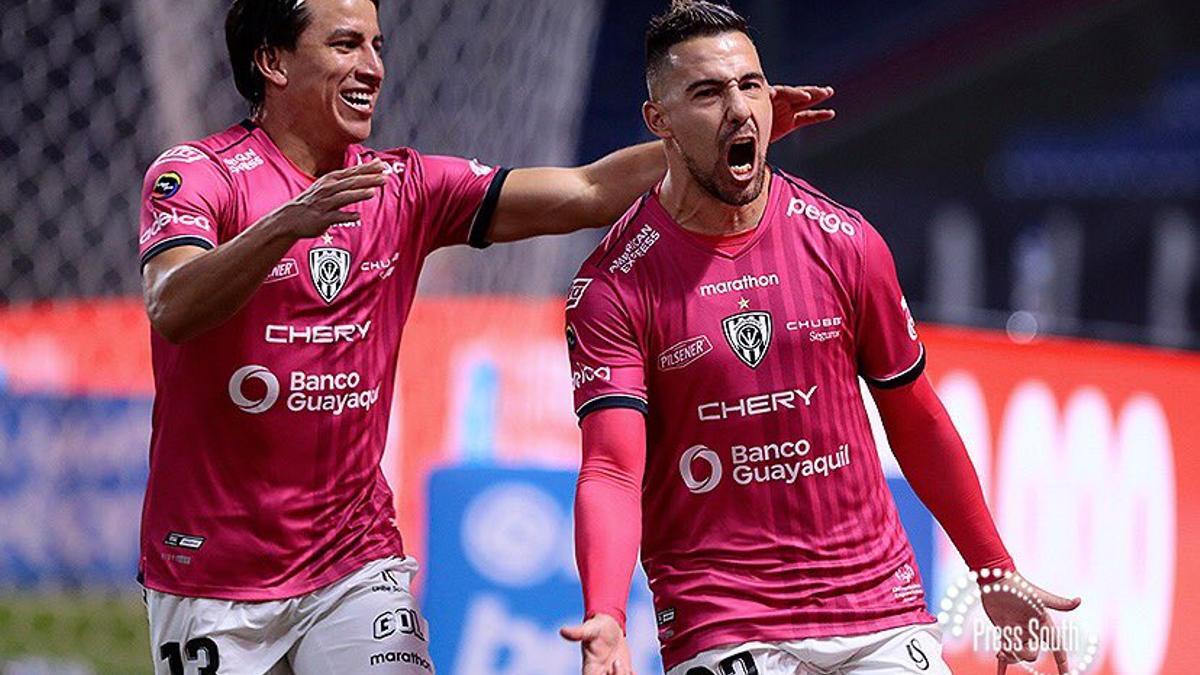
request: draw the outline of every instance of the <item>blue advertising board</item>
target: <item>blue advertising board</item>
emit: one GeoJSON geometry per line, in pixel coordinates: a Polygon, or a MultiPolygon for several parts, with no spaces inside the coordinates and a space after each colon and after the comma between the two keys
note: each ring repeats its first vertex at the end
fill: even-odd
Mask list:
{"type": "MultiPolygon", "coordinates": [[[[578,623],[582,614],[582,598],[573,554],[572,505],[576,476],[575,472],[470,466],[435,471],[430,481],[427,581],[423,600],[424,612],[431,624],[430,647],[439,672],[451,675],[578,675],[580,666],[579,648],[558,636],[560,626],[578,623]]],[[[644,576],[639,569],[631,588],[628,636],[636,672],[661,672],[651,599],[644,576]]],[[[902,479],[888,480],[929,589],[933,557],[933,520],[902,479]]]]}

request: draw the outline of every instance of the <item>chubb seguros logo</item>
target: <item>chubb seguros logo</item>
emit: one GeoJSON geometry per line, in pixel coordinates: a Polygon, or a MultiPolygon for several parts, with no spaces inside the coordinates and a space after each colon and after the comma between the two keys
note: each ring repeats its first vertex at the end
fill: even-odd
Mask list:
{"type": "Polygon", "coordinates": [[[723,470],[721,461],[716,452],[703,445],[695,445],[686,450],[681,457],[679,465],[681,476],[687,487],[692,493],[701,494],[711,491],[718,485],[722,477],[723,470]],[[709,476],[704,480],[697,479],[693,467],[698,459],[709,465],[709,476]]]}
{"type": "Polygon", "coordinates": [[[278,398],[280,389],[278,379],[264,366],[251,364],[238,369],[231,377],[228,390],[231,399],[244,413],[257,414],[264,412],[272,407],[278,398]],[[258,399],[252,399],[246,396],[243,389],[245,384],[249,380],[258,380],[266,386],[266,392],[258,399]]]}

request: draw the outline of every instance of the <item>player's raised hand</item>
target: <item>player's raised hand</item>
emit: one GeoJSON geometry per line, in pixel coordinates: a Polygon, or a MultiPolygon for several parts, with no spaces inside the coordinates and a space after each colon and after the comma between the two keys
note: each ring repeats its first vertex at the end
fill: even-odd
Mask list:
{"type": "MultiPolygon", "coordinates": [[[[1068,599],[1041,589],[1016,574],[1012,576],[996,583],[1002,587],[1006,586],[1019,592],[997,592],[985,593],[982,598],[984,610],[994,625],[1002,631],[1002,635],[1017,636],[997,654],[997,674],[1003,675],[1010,664],[1020,661],[1036,661],[1042,648],[1041,637],[1054,629],[1054,623],[1047,610],[1072,611],[1081,604],[1081,598],[1068,599]]],[[[1059,674],[1064,674],[1070,671],[1066,651],[1060,646],[1052,651],[1059,674]]]]}
{"type": "Polygon", "coordinates": [[[773,112],[772,142],[776,141],[797,129],[830,120],[836,116],[832,109],[813,109],[818,105],[832,97],[834,93],[833,87],[799,86],[800,87],[778,85],[770,88],[773,112]]]}
{"type": "Polygon", "coordinates": [[[560,635],[569,641],[580,642],[583,658],[582,675],[634,675],[629,651],[624,633],[616,620],[609,615],[600,613],[580,625],[560,628],[560,635]]]}
{"type": "Polygon", "coordinates": [[[357,221],[360,217],[357,212],[344,210],[349,205],[370,199],[386,181],[383,161],[375,161],[331,172],[320,177],[307,189],[275,211],[272,215],[280,219],[286,230],[301,238],[321,236],[330,226],[340,222],[357,221]]]}

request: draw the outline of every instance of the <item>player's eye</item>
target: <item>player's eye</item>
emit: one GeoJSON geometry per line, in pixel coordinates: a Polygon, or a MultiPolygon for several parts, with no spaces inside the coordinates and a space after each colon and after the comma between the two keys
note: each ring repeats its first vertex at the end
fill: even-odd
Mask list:
{"type": "Polygon", "coordinates": [[[762,88],[762,83],[756,80],[751,80],[741,83],[741,90],[747,91],[758,90],[762,88]]]}

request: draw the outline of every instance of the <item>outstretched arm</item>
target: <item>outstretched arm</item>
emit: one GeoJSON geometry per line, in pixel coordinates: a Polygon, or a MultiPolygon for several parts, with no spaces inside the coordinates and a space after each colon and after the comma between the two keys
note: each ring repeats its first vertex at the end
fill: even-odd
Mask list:
{"type": "Polygon", "coordinates": [[[917,495],[938,520],[971,569],[998,568],[1009,571],[1014,569],[1014,564],[1000,537],[984,498],[976,472],[965,447],[945,409],[926,376],[922,375],[910,384],[893,389],[872,389],[890,444],[903,473],[917,495]]]}
{"type": "MultiPolygon", "coordinates": [[[[507,242],[548,234],[564,234],[581,229],[601,227],[611,224],[642,194],[653,187],[665,173],[666,161],[661,140],[619,150],[587,165],[573,168],[535,168],[517,169],[510,172],[500,194],[487,239],[492,242],[507,242]]],[[[774,141],[799,128],[826,121],[835,117],[832,110],[812,108],[834,95],[829,87],[772,87],[774,141]]]]}
{"type": "Polygon", "coordinates": [[[622,675],[633,672],[624,635],[626,602],[641,536],[641,485],[645,464],[645,421],[642,412],[626,408],[609,408],[590,413],[582,420],[583,458],[578,481],[575,507],[576,553],[585,599],[585,620],[583,624],[562,629],[563,638],[581,643],[583,650],[583,675],[622,675]]]}
{"type": "MultiPolygon", "coordinates": [[[[915,492],[937,519],[972,570],[1001,569],[1007,576],[1000,584],[1016,587],[1028,583],[1028,594],[1037,598],[1045,608],[1069,612],[1080,604],[1080,598],[1066,599],[1030,584],[1016,574],[1012,558],[1004,546],[984,499],[976,471],[949,416],[926,376],[922,375],[911,383],[894,389],[872,389],[889,441],[902,471],[915,492]]],[[[1048,612],[1012,593],[987,593],[982,598],[985,612],[997,627],[1014,629],[1009,634],[1021,635],[1026,628],[1034,625],[1054,626],[1048,612]]],[[[998,655],[998,670],[1003,673],[1008,663],[1036,659],[1039,652],[1037,637],[1029,636],[1016,641],[998,655]]],[[[1053,651],[1059,673],[1069,672],[1066,652],[1060,646],[1053,651]]]]}

